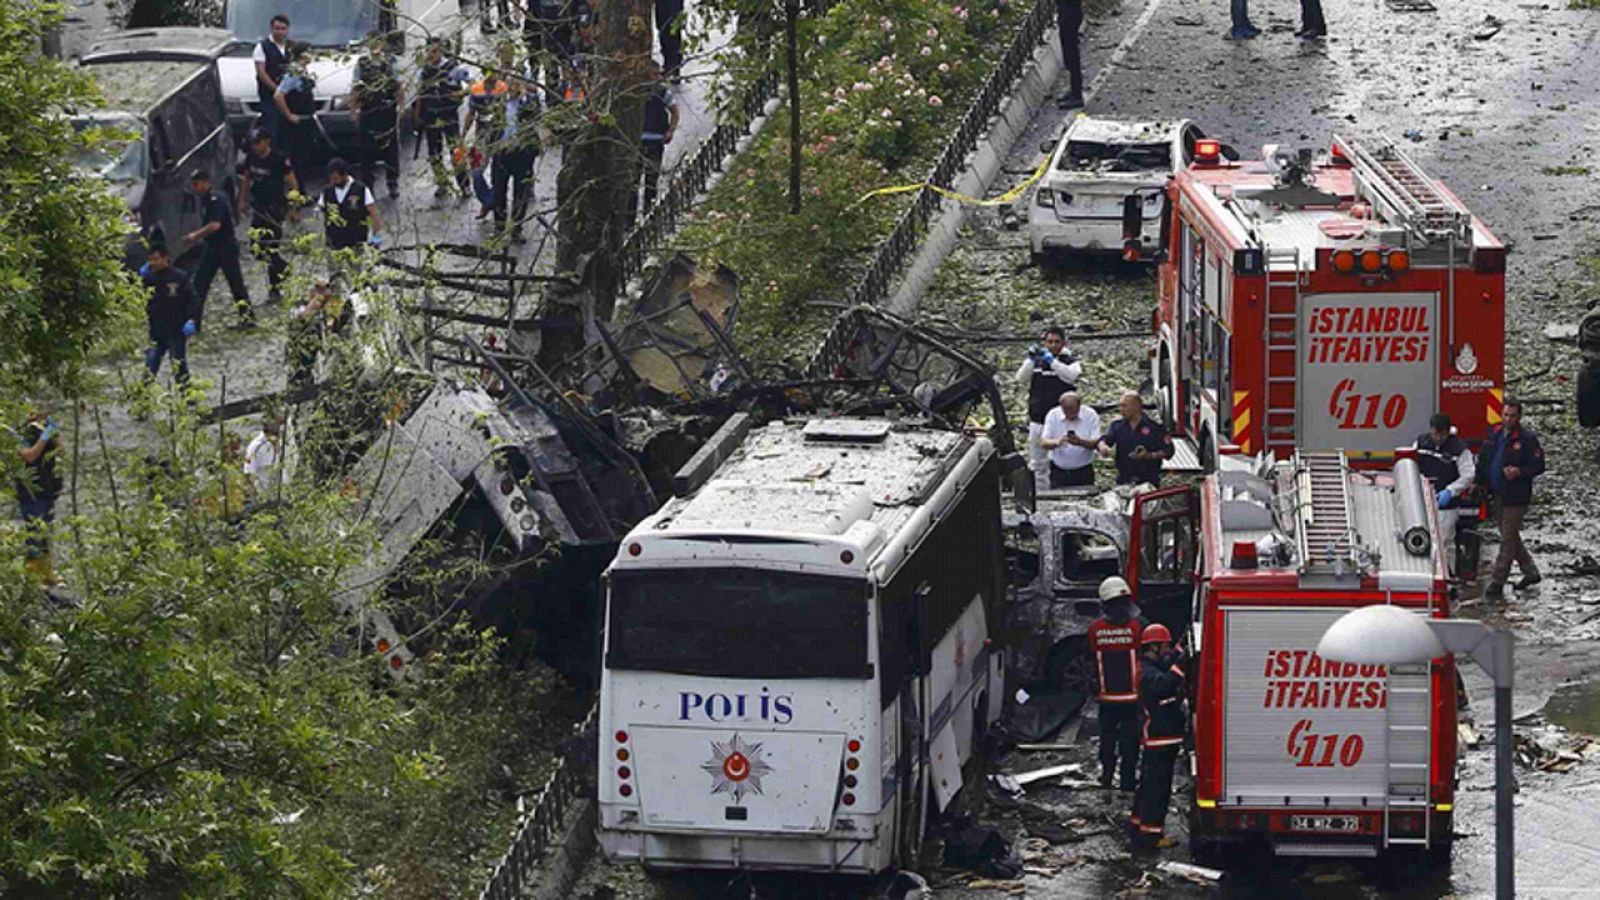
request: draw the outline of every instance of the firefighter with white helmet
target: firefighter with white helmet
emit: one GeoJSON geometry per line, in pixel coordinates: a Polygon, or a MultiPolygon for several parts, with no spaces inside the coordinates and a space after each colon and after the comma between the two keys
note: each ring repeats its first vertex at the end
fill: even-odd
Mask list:
{"type": "Polygon", "coordinates": [[[1141,706],[1145,716],[1142,770],[1135,797],[1131,819],[1138,840],[1163,849],[1176,843],[1162,835],[1172,792],[1174,768],[1184,735],[1183,694],[1186,676],[1177,664],[1180,657],[1168,628],[1158,623],[1144,628],[1140,637],[1141,655],[1138,687],[1141,706]]]}
{"type": "Polygon", "coordinates": [[[1120,790],[1133,792],[1137,779],[1139,752],[1139,642],[1145,623],[1135,612],[1131,588],[1122,577],[1112,576],[1103,580],[1098,589],[1103,615],[1090,625],[1087,633],[1089,649],[1093,653],[1097,672],[1100,733],[1099,759],[1101,764],[1100,783],[1103,788],[1111,788],[1120,757],[1120,790]]]}

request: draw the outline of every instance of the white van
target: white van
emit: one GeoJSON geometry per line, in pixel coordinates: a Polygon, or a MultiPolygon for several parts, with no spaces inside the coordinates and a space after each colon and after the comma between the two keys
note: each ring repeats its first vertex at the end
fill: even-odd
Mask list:
{"type": "MultiPolygon", "coordinates": [[[[357,140],[355,124],[351,116],[349,96],[364,41],[373,31],[402,35],[393,46],[417,52],[431,36],[448,37],[461,25],[458,0],[223,0],[224,27],[241,41],[239,47],[217,62],[234,134],[243,135],[261,113],[253,51],[269,35],[271,18],[282,13],[290,19],[289,41],[310,44],[313,53],[312,74],[315,80],[316,117],[329,139],[338,147],[353,145],[357,140]]],[[[400,54],[401,63],[409,63],[407,53],[400,54]]],[[[402,85],[410,85],[410,78],[402,77],[402,85]]]]}

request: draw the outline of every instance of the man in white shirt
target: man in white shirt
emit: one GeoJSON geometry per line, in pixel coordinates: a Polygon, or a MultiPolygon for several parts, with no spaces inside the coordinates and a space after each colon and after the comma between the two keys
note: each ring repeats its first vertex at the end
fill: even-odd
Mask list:
{"type": "Polygon", "coordinates": [[[1047,413],[1041,435],[1040,444],[1049,454],[1049,487],[1053,489],[1071,487],[1094,486],[1095,480],[1092,465],[1095,458],[1100,434],[1099,416],[1093,408],[1083,403],[1075,391],[1067,391],[1060,395],[1059,404],[1047,413]]]}
{"type": "Polygon", "coordinates": [[[280,13],[272,17],[270,24],[270,35],[257,42],[252,54],[256,74],[260,116],[259,127],[271,134],[276,142],[280,135],[278,128],[279,117],[274,98],[289,65],[288,37],[290,22],[287,16],[280,13]]]}
{"type": "Polygon", "coordinates": [[[242,471],[250,478],[252,491],[257,502],[267,502],[276,499],[279,483],[279,453],[278,446],[281,424],[273,418],[265,418],[262,424],[262,430],[253,437],[245,452],[242,471]]]}
{"type": "Polygon", "coordinates": [[[1053,326],[1045,330],[1040,344],[1032,347],[1014,376],[1015,381],[1028,388],[1028,414],[1029,420],[1028,443],[1030,463],[1037,479],[1042,482],[1048,477],[1046,450],[1039,444],[1046,414],[1057,405],[1062,392],[1077,390],[1077,382],[1082,374],[1082,366],[1066,349],[1063,329],[1053,326]]]}

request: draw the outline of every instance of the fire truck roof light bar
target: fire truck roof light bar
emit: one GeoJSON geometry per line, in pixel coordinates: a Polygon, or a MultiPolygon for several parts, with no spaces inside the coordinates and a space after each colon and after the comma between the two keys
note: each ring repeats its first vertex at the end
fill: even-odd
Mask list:
{"type": "Polygon", "coordinates": [[[1391,139],[1379,138],[1369,144],[1334,135],[1334,145],[1353,167],[1356,195],[1367,200],[1387,219],[1402,225],[1424,244],[1453,241],[1471,246],[1471,215],[1455,200],[1438,189],[1433,179],[1391,139]]]}

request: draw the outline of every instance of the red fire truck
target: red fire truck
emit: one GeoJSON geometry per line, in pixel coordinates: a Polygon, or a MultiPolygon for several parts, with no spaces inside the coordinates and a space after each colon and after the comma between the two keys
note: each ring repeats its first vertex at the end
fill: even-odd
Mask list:
{"type": "Polygon", "coordinates": [[[1450,656],[1415,666],[1366,666],[1325,661],[1315,651],[1325,630],[1349,609],[1389,603],[1423,616],[1448,618],[1451,603],[1433,498],[1413,458],[1400,459],[1390,470],[1352,469],[1344,453],[1299,451],[1287,459],[1239,466],[1230,458],[1200,486],[1198,582],[1190,641],[1195,780],[1190,833],[1200,854],[1246,838],[1266,838],[1278,855],[1372,857],[1398,844],[1424,850],[1432,860],[1449,859],[1457,750],[1455,668],[1450,656]]]}
{"type": "Polygon", "coordinates": [[[1198,140],[1195,161],[1169,183],[1164,244],[1169,250],[1160,266],[1152,379],[1174,433],[1194,440],[1208,468],[1227,444],[1251,455],[1265,449],[1281,459],[1298,449],[1345,451],[1358,463],[1376,464],[1425,431],[1431,413],[1449,413],[1463,438],[1476,444],[1499,419],[1503,390],[1505,247],[1453,194],[1390,141],[1359,142],[1335,136],[1330,153],[1314,160],[1310,152],[1288,153],[1269,145],[1262,161],[1230,162],[1217,140],[1198,140]]]}

